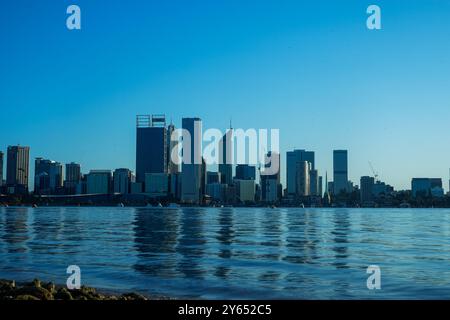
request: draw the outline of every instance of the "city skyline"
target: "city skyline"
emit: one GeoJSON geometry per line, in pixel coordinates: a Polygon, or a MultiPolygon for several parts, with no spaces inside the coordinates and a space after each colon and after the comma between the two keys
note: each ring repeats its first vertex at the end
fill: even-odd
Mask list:
{"type": "MultiPolygon", "coordinates": [[[[136,145],[135,164],[145,161],[150,161],[150,166],[146,170],[142,169],[141,178],[139,178],[136,169],[139,165],[130,168],[120,167],[87,168],[81,163],[77,161],[62,162],[43,155],[33,158],[31,154],[32,147],[28,146],[19,146],[9,145],[7,150],[21,148],[26,150],[29,163],[27,170],[29,190],[39,194],[40,184],[45,184],[47,189],[54,191],[58,183],[47,179],[41,182],[40,168],[48,168],[43,171],[47,176],[51,170],[57,174],[52,178],[59,180],[61,187],[69,188],[66,183],[71,184],[73,175],[70,166],[76,166],[78,178],[89,173],[110,171],[111,178],[121,171],[126,170],[128,175],[133,174],[137,182],[145,184],[146,178],[143,177],[149,173],[183,173],[178,170],[187,164],[175,165],[176,169],[168,169],[172,166],[169,156],[174,145],[170,138],[169,129],[171,133],[176,127],[173,123],[173,117],[169,125],[164,114],[155,115],[136,115],[136,134],[135,139],[136,145]],[[159,156],[147,151],[149,146],[160,140],[165,144],[158,146],[161,152],[159,156]],[[156,167],[160,161],[162,167],[156,167]],[[148,160],[139,159],[143,157],[148,160]]],[[[327,180],[331,185],[331,189],[334,194],[338,194],[339,190],[350,193],[355,185],[361,188],[363,179],[371,178],[373,182],[381,181],[378,174],[369,162],[372,172],[353,180],[348,178],[348,172],[353,171],[349,165],[348,156],[349,151],[340,149],[332,151],[333,164],[331,172],[316,167],[315,150],[292,149],[281,156],[281,167],[277,180],[281,183],[283,198],[295,195],[309,196],[322,195],[330,186],[322,185],[324,177],[327,173],[333,176],[333,180],[327,180]],[[298,170],[307,172],[307,177],[303,177],[308,184],[302,186],[305,191],[300,192],[296,175],[298,170]],[[335,181],[340,181],[337,188],[335,181]],[[305,162],[305,170],[301,162],[305,162]],[[311,186],[316,183],[316,188],[311,186]],[[313,173],[315,177],[313,183],[313,173]]],[[[393,188],[398,191],[413,190],[414,180],[440,180],[440,187],[444,192],[448,190],[446,183],[450,183],[445,177],[436,177],[414,176],[409,178],[410,182],[409,187],[403,189],[393,188]]],[[[223,142],[225,138],[232,140],[231,144],[236,146],[236,142],[233,137],[230,129],[222,138],[218,146],[221,161],[234,161],[233,157],[227,158],[223,142]]],[[[203,123],[200,117],[182,118],[188,131],[194,135],[196,121],[200,123],[199,133],[201,137],[203,123]]],[[[224,179],[220,164],[213,166],[205,166],[206,173],[216,173],[224,179]]],[[[237,168],[240,164],[232,163],[230,177],[239,180],[237,168]]],[[[8,172],[7,161],[3,160],[5,153],[0,150],[0,155],[4,165],[0,171],[5,176],[4,172],[8,172]]],[[[192,144],[191,155],[202,152],[192,144]]],[[[254,179],[261,185],[261,178],[257,174],[254,179]]],[[[220,182],[226,184],[232,183],[230,178],[225,178],[227,182],[220,182]]],[[[392,186],[387,179],[382,180],[392,186]]],[[[116,189],[114,181],[111,188],[116,189]]],[[[203,150],[205,142],[201,141],[203,150]]]]}
{"type": "MultiPolygon", "coordinates": [[[[447,137],[447,121],[450,117],[448,84],[450,71],[448,33],[446,23],[450,18],[450,4],[434,1],[423,2],[377,1],[383,11],[383,29],[372,33],[365,26],[367,4],[356,1],[337,3],[332,1],[271,3],[259,4],[256,11],[253,2],[232,1],[209,3],[202,1],[189,5],[180,1],[144,3],[140,2],[79,1],[83,16],[83,30],[69,33],[64,26],[66,3],[58,4],[45,0],[30,4],[21,0],[5,4],[0,14],[0,36],[9,44],[0,54],[0,65],[3,71],[0,75],[2,116],[0,150],[5,151],[8,145],[32,145],[30,159],[42,156],[64,163],[75,161],[87,168],[129,168],[135,171],[134,125],[130,115],[161,112],[179,116],[199,115],[206,127],[227,128],[230,117],[235,127],[279,128],[281,136],[282,182],[285,186],[285,153],[294,149],[314,150],[322,176],[326,170],[332,178],[332,159],[329,155],[335,149],[349,149],[349,179],[357,183],[361,176],[371,175],[370,160],[382,179],[398,189],[410,189],[411,177],[440,177],[447,182],[450,163],[450,150],[439,143],[447,137]]],[[[173,124],[181,127],[180,119],[173,124]]]]}

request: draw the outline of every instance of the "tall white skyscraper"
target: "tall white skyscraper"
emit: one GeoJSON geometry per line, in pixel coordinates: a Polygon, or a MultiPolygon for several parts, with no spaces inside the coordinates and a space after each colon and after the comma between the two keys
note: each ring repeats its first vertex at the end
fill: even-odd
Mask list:
{"type": "Polygon", "coordinates": [[[310,163],[307,161],[302,161],[297,163],[297,171],[296,178],[297,186],[296,191],[298,196],[309,196],[310,194],[310,163]]]}
{"type": "Polygon", "coordinates": [[[201,192],[202,184],[201,182],[202,178],[202,122],[200,118],[182,118],[182,128],[188,132],[190,137],[189,142],[183,137],[182,148],[183,161],[182,162],[181,189],[181,201],[186,203],[199,204],[203,196],[201,192]]]}

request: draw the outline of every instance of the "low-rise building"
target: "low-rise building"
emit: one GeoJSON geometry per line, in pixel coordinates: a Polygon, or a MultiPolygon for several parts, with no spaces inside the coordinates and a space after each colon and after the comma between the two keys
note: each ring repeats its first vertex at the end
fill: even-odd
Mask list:
{"type": "Polygon", "coordinates": [[[111,186],[112,182],[112,176],[110,170],[92,170],[87,174],[86,181],[86,189],[87,194],[109,194],[112,190],[111,186]]]}
{"type": "Polygon", "coordinates": [[[411,184],[412,196],[415,198],[419,196],[426,197],[426,196],[430,196],[432,195],[431,190],[437,188],[441,188],[442,190],[442,179],[440,178],[413,178],[411,184]]]}
{"type": "Polygon", "coordinates": [[[255,200],[255,180],[239,180],[235,179],[234,181],[236,186],[236,191],[237,197],[239,201],[244,203],[247,202],[254,202],[255,200]]]}
{"type": "Polygon", "coordinates": [[[165,173],[145,173],[145,193],[152,197],[167,197],[169,190],[169,175],[165,173]]]}

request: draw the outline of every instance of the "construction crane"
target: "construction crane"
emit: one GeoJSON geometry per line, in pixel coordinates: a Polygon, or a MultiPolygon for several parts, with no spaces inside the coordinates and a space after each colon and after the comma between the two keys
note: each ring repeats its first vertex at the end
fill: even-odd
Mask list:
{"type": "Polygon", "coordinates": [[[373,166],[371,162],[369,160],[369,165],[374,176],[375,182],[376,182],[380,181],[378,179],[379,176],[377,172],[375,171],[373,166]]]}

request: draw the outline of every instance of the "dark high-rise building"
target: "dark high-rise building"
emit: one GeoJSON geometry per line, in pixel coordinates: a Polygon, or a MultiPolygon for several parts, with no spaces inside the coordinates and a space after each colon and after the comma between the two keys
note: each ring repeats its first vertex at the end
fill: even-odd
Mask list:
{"type": "Polygon", "coordinates": [[[351,191],[349,190],[348,175],[348,154],[347,150],[333,150],[333,182],[334,194],[337,195],[343,192],[347,193],[351,191]]]}
{"type": "Polygon", "coordinates": [[[182,165],[181,188],[181,201],[188,203],[198,204],[202,198],[202,153],[202,122],[200,118],[182,118],[182,127],[191,137],[185,141],[183,137],[183,160],[182,165]],[[190,145],[187,143],[189,139],[190,145]]]}
{"type": "Polygon", "coordinates": [[[221,177],[220,173],[216,172],[207,172],[207,184],[215,184],[213,183],[220,184],[221,182],[221,177]]]}
{"type": "Polygon", "coordinates": [[[36,194],[56,194],[62,187],[63,178],[62,165],[58,162],[53,161],[40,158],[35,158],[35,169],[34,192],[36,194]]]}
{"type": "MultiPolygon", "coordinates": [[[[305,195],[305,190],[298,190],[299,182],[298,183],[299,178],[308,178],[309,180],[310,173],[305,175],[303,171],[304,166],[303,162],[308,162],[311,171],[315,171],[315,153],[312,151],[308,151],[301,149],[287,152],[286,157],[286,186],[287,194],[291,196],[301,196],[305,195]],[[299,168],[301,172],[298,172],[299,168]]],[[[315,195],[316,191],[313,183],[313,190],[311,190],[311,183],[307,183],[304,181],[300,184],[308,184],[308,190],[306,190],[306,194],[309,195],[310,194],[315,195]]],[[[318,173],[314,172],[313,175],[318,175],[318,173]]]]}
{"type": "Polygon", "coordinates": [[[280,154],[275,152],[269,151],[267,154],[266,158],[271,160],[270,162],[266,160],[266,163],[263,170],[262,169],[260,177],[261,191],[261,200],[267,202],[277,202],[281,198],[282,194],[282,187],[280,183],[280,154]],[[276,169],[277,170],[271,170],[276,169]]]}
{"type": "Polygon", "coordinates": [[[81,168],[80,164],[72,162],[65,165],[65,176],[64,187],[67,194],[76,194],[77,192],[77,186],[80,184],[81,180],[81,168]]]}
{"type": "Polygon", "coordinates": [[[328,180],[328,175],[326,171],[325,178],[325,190],[323,198],[324,202],[325,205],[327,206],[331,204],[331,193],[332,187],[331,189],[330,183],[328,180]]]}
{"type": "Polygon", "coordinates": [[[314,169],[316,170],[310,170],[310,187],[309,194],[312,196],[321,196],[319,188],[319,177],[318,170],[314,169]]]}
{"type": "Polygon", "coordinates": [[[0,151],[0,188],[3,184],[3,162],[4,156],[3,152],[0,151]]]}
{"type": "Polygon", "coordinates": [[[132,181],[132,173],[129,169],[125,168],[119,168],[121,169],[116,169],[113,174],[113,192],[116,193],[125,194],[129,194],[132,181]]]}
{"type": "Polygon", "coordinates": [[[202,203],[203,197],[206,193],[207,177],[207,167],[205,159],[202,157],[201,173],[200,177],[201,181],[200,183],[201,187],[201,193],[200,197],[202,198],[200,200],[202,203]]]}
{"type": "Polygon", "coordinates": [[[174,149],[177,147],[178,141],[172,141],[172,135],[175,130],[175,126],[171,123],[167,128],[167,169],[169,174],[174,174],[179,173],[179,165],[173,161],[171,156],[174,149]]]}
{"type": "Polygon", "coordinates": [[[112,189],[112,176],[110,170],[91,170],[86,177],[86,192],[89,194],[107,194],[111,193],[112,189]]]}
{"type": "Polygon", "coordinates": [[[318,189],[318,196],[321,196],[322,198],[323,194],[323,177],[321,176],[319,176],[318,189]]]}
{"type": "Polygon", "coordinates": [[[146,115],[137,117],[136,157],[136,182],[145,183],[145,173],[168,173],[168,167],[167,154],[168,150],[167,143],[167,131],[165,117],[164,115],[146,115]]]}
{"type": "Polygon", "coordinates": [[[65,181],[78,183],[81,179],[81,168],[80,164],[72,162],[65,165],[66,170],[65,173],[65,181]]]}
{"type": "Polygon", "coordinates": [[[362,204],[367,203],[373,201],[373,190],[375,182],[375,181],[374,177],[366,176],[364,176],[360,178],[360,199],[362,204]]]}
{"type": "Polygon", "coordinates": [[[7,179],[6,183],[9,188],[13,188],[13,193],[24,193],[28,192],[29,172],[29,154],[30,148],[26,146],[9,146],[7,150],[7,179]]]}
{"type": "Polygon", "coordinates": [[[256,167],[245,164],[241,164],[236,166],[236,179],[241,180],[255,180],[256,178],[256,167]]]}
{"type": "Polygon", "coordinates": [[[442,183],[442,179],[440,178],[413,178],[411,184],[412,197],[423,196],[428,196],[433,195],[433,190],[437,189],[441,189],[443,194],[442,183]]]}
{"type": "Polygon", "coordinates": [[[231,127],[223,136],[219,143],[219,172],[221,175],[221,184],[232,184],[233,170],[233,130],[231,127]]]}

